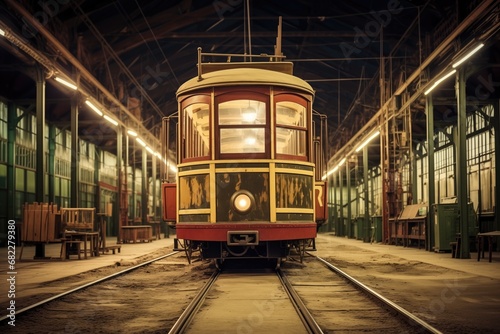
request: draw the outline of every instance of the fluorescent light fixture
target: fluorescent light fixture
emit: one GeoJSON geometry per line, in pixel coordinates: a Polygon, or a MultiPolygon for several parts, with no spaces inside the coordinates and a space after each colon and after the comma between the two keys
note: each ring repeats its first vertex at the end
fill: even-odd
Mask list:
{"type": "Polygon", "coordinates": [[[85,103],[100,116],[104,116],[103,115],[102,111],[93,104],[88,100],[86,100],[85,103]]]}
{"type": "Polygon", "coordinates": [[[436,87],[443,81],[456,72],[456,69],[454,69],[447,74],[435,82],[424,94],[427,95],[436,87]]]}
{"type": "Polygon", "coordinates": [[[146,143],[141,139],[142,138],[136,137],[136,141],[141,145],[144,147],[146,147],[146,143]]]}
{"type": "Polygon", "coordinates": [[[482,43],[477,46],[471,51],[458,61],[453,64],[452,67],[455,68],[457,67],[474,54],[485,45],[482,43]]]}
{"type": "Polygon", "coordinates": [[[139,136],[138,135],[135,131],[131,130],[128,130],[127,133],[132,136],[135,137],[139,136]]]}
{"type": "Polygon", "coordinates": [[[1,36],[5,36],[5,31],[2,29],[0,29],[0,34],[1,36]]]}
{"type": "Polygon", "coordinates": [[[151,147],[147,146],[145,147],[147,151],[151,153],[153,155],[154,155],[154,151],[151,147]]]}
{"type": "Polygon", "coordinates": [[[162,159],[162,157],[160,153],[156,151],[155,153],[154,151],[154,154],[157,158],[162,159]]]}
{"type": "Polygon", "coordinates": [[[102,116],[105,118],[103,119],[105,119],[112,124],[116,126],[118,125],[118,122],[114,119],[107,115],[102,116]]]}
{"type": "Polygon", "coordinates": [[[354,150],[357,152],[358,152],[362,149],[372,140],[380,134],[380,131],[378,130],[371,135],[360,145],[354,150]]]}
{"type": "Polygon", "coordinates": [[[170,165],[169,167],[172,172],[177,173],[178,170],[177,169],[174,165],[170,165]]]}
{"type": "Polygon", "coordinates": [[[70,82],[59,77],[55,77],[54,79],[60,83],[74,90],[77,90],[77,86],[74,84],[70,82]]]}
{"type": "Polygon", "coordinates": [[[322,180],[324,180],[330,175],[334,173],[345,163],[346,159],[347,158],[343,158],[339,163],[338,165],[337,165],[332,169],[325,174],[322,178],[322,180]]]}

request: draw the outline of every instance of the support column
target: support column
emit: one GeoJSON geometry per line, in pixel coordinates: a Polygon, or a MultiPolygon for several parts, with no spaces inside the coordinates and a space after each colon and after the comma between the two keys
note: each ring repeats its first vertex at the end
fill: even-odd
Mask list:
{"type": "MultiPolygon", "coordinates": [[[[37,130],[36,137],[36,175],[36,190],[35,197],[36,201],[40,203],[45,202],[45,176],[46,172],[45,167],[46,153],[45,128],[45,77],[43,69],[40,67],[36,67],[36,119],[37,123],[36,130],[37,130]]],[[[35,250],[35,258],[45,258],[45,249],[44,244],[37,244],[35,250]]]]}
{"type": "MultiPolygon", "coordinates": [[[[494,186],[495,190],[495,201],[494,205],[495,209],[495,230],[500,230],[500,216],[499,218],[500,212],[499,213],[500,206],[496,204],[500,202],[500,188],[499,184],[500,180],[500,166],[498,166],[500,159],[500,101],[496,100],[493,104],[494,108],[494,131],[495,135],[494,139],[495,149],[495,160],[497,165],[495,167],[495,180],[496,182],[494,186]]],[[[478,232],[487,232],[481,230],[478,232]]]]}
{"type": "Polygon", "coordinates": [[[15,194],[16,190],[15,175],[16,171],[15,166],[15,157],[16,127],[18,120],[16,110],[16,105],[12,103],[8,103],[8,116],[7,120],[8,124],[7,145],[7,219],[14,219],[15,215],[15,194]]]}
{"type": "Polygon", "coordinates": [[[338,172],[339,184],[338,190],[339,188],[339,202],[338,206],[339,210],[339,231],[338,236],[345,236],[345,230],[344,226],[345,220],[344,222],[343,205],[343,181],[342,170],[339,166],[338,172]]]}
{"type": "Polygon", "coordinates": [[[345,164],[346,168],[346,175],[347,203],[347,219],[346,223],[347,231],[347,235],[348,239],[353,237],[352,230],[351,221],[352,217],[351,206],[351,192],[350,185],[351,187],[350,172],[350,167],[349,158],[347,158],[347,160],[345,164]]]}
{"type": "Polygon", "coordinates": [[[434,235],[434,212],[433,207],[435,203],[435,192],[434,149],[434,116],[432,94],[431,92],[426,98],[426,123],[427,137],[428,177],[428,199],[429,197],[428,206],[428,213],[426,231],[426,250],[432,251],[435,244],[434,235]]]}
{"type": "Polygon", "coordinates": [[[117,192],[115,200],[115,206],[116,210],[114,215],[116,224],[114,233],[116,234],[117,238],[117,243],[120,243],[122,239],[120,233],[122,226],[126,225],[126,221],[127,217],[123,217],[123,212],[125,208],[122,207],[123,183],[124,174],[122,170],[123,144],[123,139],[122,128],[123,127],[119,126],[116,128],[117,132],[117,153],[116,157],[117,183],[117,192]]]}
{"type": "Polygon", "coordinates": [[[153,198],[152,206],[152,210],[153,220],[156,220],[157,212],[157,193],[156,180],[157,168],[156,155],[152,154],[152,173],[151,177],[152,181],[152,200],[153,198]]]}
{"type": "Polygon", "coordinates": [[[457,72],[455,89],[456,89],[458,120],[458,140],[456,144],[456,158],[455,162],[456,166],[456,182],[459,213],[459,223],[461,236],[460,251],[460,258],[470,258],[468,215],[468,199],[469,197],[467,185],[468,181],[467,174],[466,130],[467,125],[466,120],[466,93],[465,89],[466,85],[465,74],[465,67],[461,67],[457,72]]]}
{"type": "Polygon", "coordinates": [[[53,125],[49,125],[49,141],[48,146],[49,144],[48,167],[48,202],[53,203],[55,202],[55,162],[56,140],[56,127],[53,125]]]}
{"type": "Polygon", "coordinates": [[[142,193],[141,204],[142,202],[141,209],[141,217],[142,223],[146,222],[147,221],[148,203],[148,184],[147,179],[148,181],[147,168],[148,168],[147,163],[147,153],[146,148],[142,148],[142,182],[141,189],[142,187],[141,195],[142,193]]]}
{"type": "Polygon", "coordinates": [[[328,198],[333,198],[333,215],[329,214],[331,215],[328,216],[333,217],[333,224],[336,236],[339,236],[339,220],[337,212],[338,205],[337,204],[337,193],[338,189],[337,184],[337,177],[334,172],[333,174],[332,172],[331,179],[331,187],[329,187],[332,197],[328,196],[328,198]]]}
{"type": "Polygon", "coordinates": [[[368,195],[369,197],[368,186],[368,148],[366,144],[363,148],[363,167],[364,189],[364,207],[365,213],[364,211],[363,238],[363,242],[370,242],[370,227],[369,204],[369,200],[368,195]]]}
{"type": "Polygon", "coordinates": [[[79,151],[78,120],[78,115],[79,113],[78,104],[75,96],[71,100],[71,179],[70,183],[71,191],[70,205],[74,208],[80,207],[79,193],[80,175],[80,167],[79,160],[80,162],[79,151]]]}
{"type": "Polygon", "coordinates": [[[418,198],[417,200],[418,194],[418,189],[417,185],[418,183],[417,166],[417,160],[416,155],[414,150],[412,150],[411,157],[411,166],[412,164],[411,170],[411,174],[410,176],[412,181],[411,184],[411,188],[412,202],[408,204],[417,204],[418,202],[418,198]]]}

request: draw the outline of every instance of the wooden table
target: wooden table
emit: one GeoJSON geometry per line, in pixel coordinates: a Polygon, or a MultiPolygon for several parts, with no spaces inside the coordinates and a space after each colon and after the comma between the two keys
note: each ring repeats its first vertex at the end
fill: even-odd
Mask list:
{"type": "Polygon", "coordinates": [[[79,240],[83,242],[84,246],[84,258],[87,259],[87,242],[89,242],[90,249],[90,256],[99,256],[99,232],[92,232],[70,231],[64,231],[64,238],[72,241],[79,240]]]}
{"type": "Polygon", "coordinates": [[[488,239],[489,261],[490,262],[492,262],[492,255],[493,241],[493,237],[497,237],[500,236],[500,231],[492,231],[490,232],[480,233],[477,235],[478,255],[477,261],[480,261],[481,254],[482,252],[482,258],[484,258],[484,239],[486,238],[488,239]]]}

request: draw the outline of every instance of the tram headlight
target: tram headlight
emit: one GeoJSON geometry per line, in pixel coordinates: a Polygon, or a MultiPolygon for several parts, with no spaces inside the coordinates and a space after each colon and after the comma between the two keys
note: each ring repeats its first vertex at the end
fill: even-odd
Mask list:
{"type": "Polygon", "coordinates": [[[251,210],[254,205],[255,200],[254,199],[253,195],[248,191],[244,190],[241,190],[234,193],[231,198],[231,205],[233,210],[240,214],[246,214],[251,210]]]}

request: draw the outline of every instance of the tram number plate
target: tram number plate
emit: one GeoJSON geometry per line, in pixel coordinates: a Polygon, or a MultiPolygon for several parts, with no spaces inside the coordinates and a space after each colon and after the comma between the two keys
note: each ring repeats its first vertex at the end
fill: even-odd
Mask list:
{"type": "Polygon", "coordinates": [[[259,243],[259,235],[258,231],[228,231],[227,234],[227,244],[230,246],[247,246],[258,245],[259,243]]]}

